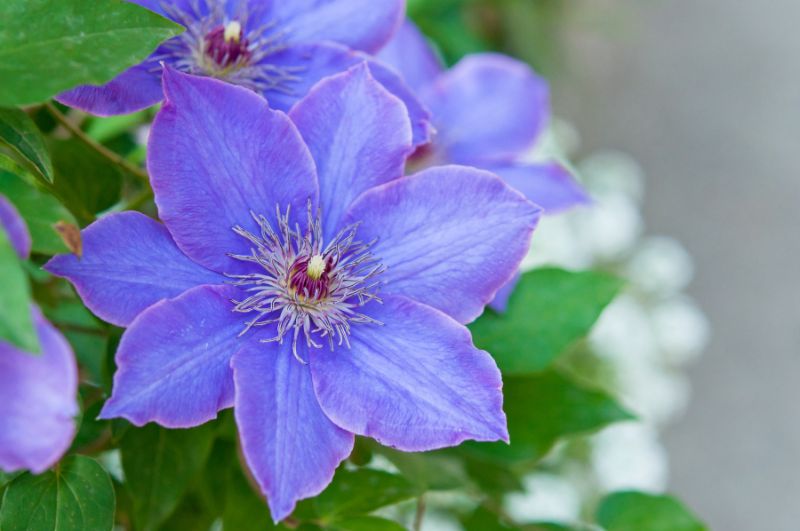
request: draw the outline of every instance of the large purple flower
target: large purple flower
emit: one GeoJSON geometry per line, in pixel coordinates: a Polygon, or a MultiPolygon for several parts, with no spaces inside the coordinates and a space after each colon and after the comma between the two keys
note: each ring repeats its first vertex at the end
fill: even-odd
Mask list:
{"type": "MultiPolygon", "coordinates": [[[[7,343],[0,341],[0,469],[8,472],[24,469],[39,473],[53,465],[69,447],[75,432],[75,415],[79,412],[76,399],[78,382],[77,368],[70,346],[64,338],[42,315],[38,308],[32,306],[31,311],[41,350],[40,354],[24,352],[7,343]]],[[[23,260],[28,257],[31,246],[31,239],[23,220],[8,201],[0,194],[0,229],[23,260]]]]}
{"type": "Polygon", "coordinates": [[[220,409],[234,406],[245,456],[278,521],[291,512],[297,500],[321,492],[352,448],[355,433],[403,450],[422,451],[457,444],[464,440],[507,440],[499,373],[490,355],[475,348],[463,324],[475,318],[515,271],[526,250],[540,210],[488,172],[465,167],[445,166],[402,179],[406,156],[412,151],[411,130],[405,106],[372,78],[366,66],[324,80],[287,115],[273,110],[252,92],[214,80],[165,70],[166,103],[151,128],[148,163],[162,224],[134,211],[109,215],[83,230],[84,257],[56,256],[45,268],[70,279],[89,308],[106,320],[127,328],[119,347],[113,396],[105,405],[102,417],[123,417],[140,426],[153,420],[167,427],[190,427],[214,418],[220,409]]]}
{"type": "MultiPolygon", "coordinates": [[[[462,164],[488,170],[502,177],[507,183],[544,209],[545,213],[558,213],[588,201],[588,197],[562,164],[549,160],[536,163],[522,162],[522,156],[536,144],[550,118],[549,91],[547,84],[525,64],[504,55],[489,53],[469,55],[452,68],[446,71],[422,33],[407,20],[377,57],[401,73],[406,83],[414,89],[431,112],[435,134],[431,143],[420,147],[411,159],[410,168],[416,170],[442,164],[462,164]]],[[[516,283],[516,277],[499,291],[491,305],[495,310],[504,311],[516,283]]]]}
{"type": "Polygon", "coordinates": [[[82,86],[62,94],[57,98],[63,103],[101,116],[128,113],[153,105],[163,99],[161,84],[161,63],[187,73],[212,77],[248,88],[266,97],[274,109],[287,110],[323,77],[340,72],[365,60],[369,61],[372,75],[407,104],[412,121],[415,146],[428,140],[428,115],[402,80],[392,70],[364,55],[376,52],[389,40],[401,22],[405,6],[405,0],[129,0],[185,26],[186,32],[163,43],[146,61],[127,70],[103,86],[82,86]]]}
{"type": "Polygon", "coordinates": [[[504,55],[489,53],[468,55],[451,69],[445,70],[423,35],[411,22],[406,21],[378,57],[401,73],[408,85],[417,92],[432,114],[432,120],[436,133],[431,144],[419,149],[412,161],[415,168],[451,163],[468,165],[489,170],[501,176],[512,186],[549,213],[561,211],[587,201],[585,193],[562,165],[554,161],[535,163],[520,162],[521,157],[537,143],[550,117],[548,84],[525,64],[504,55]]]}

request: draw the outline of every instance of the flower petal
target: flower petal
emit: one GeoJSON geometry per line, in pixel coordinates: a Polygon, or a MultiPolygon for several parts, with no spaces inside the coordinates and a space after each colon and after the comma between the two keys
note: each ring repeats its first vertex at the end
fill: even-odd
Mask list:
{"type": "Polygon", "coordinates": [[[400,297],[387,297],[383,305],[371,304],[361,310],[384,325],[361,325],[353,329],[351,350],[312,349],[310,362],[315,391],[324,412],[337,425],[356,434],[373,437],[381,443],[406,451],[423,451],[456,445],[467,439],[482,441],[508,440],[506,421],[502,408],[502,383],[499,370],[489,354],[474,347],[468,330],[444,314],[422,304],[400,297]]]}
{"type": "Polygon", "coordinates": [[[233,383],[230,360],[236,349],[251,338],[243,339],[237,338],[245,325],[241,315],[233,313],[230,300],[237,296],[239,290],[230,286],[201,286],[192,289],[176,298],[157,303],[140,314],[123,335],[116,356],[117,368],[112,396],[106,403],[100,416],[106,419],[122,417],[139,426],[153,421],[170,428],[186,428],[201,424],[216,417],[218,411],[233,406],[233,383]]]}
{"type": "Polygon", "coordinates": [[[520,278],[520,274],[518,273],[499,290],[489,305],[494,311],[501,313],[505,312],[507,308],[508,302],[520,278]]]}
{"type": "Polygon", "coordinates": [[[33,308],[33,318],[42,350],[40,356],[23,352],[5,343],[0,343],[0,469],[9,472],[27,468],[36,473],[41,473],[58,461],[70,445],[75,433],[76,425],[74,417],[79,413],[77,401],[78,377],[77,367],[71,348],[64,338],[41,314],[38,308],[33,308]]]}
{"type": "Polygon", "coordinates": [[[6,233],[12,246],[21,259],[27,259],[31,252],[32,240],[26,224],[13,204],[0,194],[0,229],[6,233]]]}
{"type": "Polygon", "coordinates": [[[381,292],[409,297],[441,310],[463,323],[474,320],[501,287],[512,277],[529,248],[531,235],[538,221],[540,210],[492,174],[472,168],[444,165],[368,190],[351,207],[345,219],[348,223],[361,221],[358,236],[361,241],[378,240],[371,251],[388,269],[381,277],[385,282],[381,292]]]}
{"type": "Polygon", "coordinates": [[[366,55],[333,43],[290,46],[267,57],[265,64],[270,68],[281,66],[297,69],[299,72],[290,85],[290,91],[280,88],[264,92],[272,107],[281,110],[288,110],[317,83],[326,77],[340,73],[363,62],[368,62],[372,76],[394,95],[401,99],[406,106],[412,125],[414,146],[429,142],[431,133],[430,114],[413,92],[393,69],[366,55]]]}
{"type": "Polygon", "coordinates": [[[587,204],[590,200],[586,192],[563,165],[555,162],[547,162],[535,164],[513,164],[492,166],[488,169],[502,178],[513,188],[520,192],[531,201],[542,207],[546,214],[558,213],[582,204],[587,204]]]}
{"type": "Polygon", "coordinates": [[[354,436],[333,424],[322,411],[314,394],[309,367],[296,360],[291,351],[291,340],[281,345],[251,344],[238,351],[232,361],[236,389],[235,414],[245,458],[261,489],[267,497],[273,519],[278,522],[290,514],[298,500],[319,494],[330,482],[336,468],[353,450],[354,436]]]}
{"type": "Polygon", "coordinates": [[[325,41],[330,41],[342,44],[351,48],[372,53],[380,49],[392,36],[401,22],[405,9],[405,0],[293,0],[272,2],[272,9],[267,12],[271,22],[285,31],[287,43],[315,43],[325,41]]]}
{"type": "Polygon", "coordinates": [[[290,115],[310,149],[317,167],[320,190],[320,204],[326,240],[335,235],[339,229],[339,224],[346,208],[355,198],[367,189],[403,176],[406,158],[411,152],[411,129],[405,106],[372,78],[365,62],[344,73],[319,82],[312,91],[291,110],[290,115]]]}
{"type": "Polygon", "coordinates": [[[420,93],[430,86],[444,70],[442,63],[425,37],[421,32],[410,20],[405,20],[392,39],[375,57],[392,67],[400,73],[406,83],[415,91],[420,93]]]}
{"type": "Polygon", "coordinates": [[[431,91],[427,92],[425,101],[433,114],[438,135],[434,142],[448,154],[450,162],[468,164],[490,160],[510,160],[518,157],[522,151],[532,146],[549,119],[549,92],[546,82],[535,74],[526,64],[502,55],[485,53],[468,56],[439,78],[431,91]]]}
{"type": "Polygon", "coordinates": [[[104,85],[83,85],[59,94],[55,99],[65,105],[79,109],[98,116],[107,116],[131,113],[147,108],[163,100],[163,93],[161,83],[161,66],[155,61],[149,59],[144,62],[129,68],[104,85]]]}
{"type": "Polygon", "coordinates": [[[86,305],[103,320],[122,327],[128,326],[137,315],[153,304],[163,299],[176,297],[188,289],[204,284],[222,284],[228,281],[225,277],[196,264],[180,251],[163,225],[140,213],[132,211],[107,215],[80,232],[84,251],[80,258],[72,254],[57,255],[43,267],[48,271],[71,281],[86,305]]]}
{"type": "Polygon", "coordinates": [[[239,273],[245,265],[228,257],[227,253],[250,254],[250,244],[231,229],[238,225],[255,232],[259,228],[251,217],[251,211],[274,221],[277,206],[283,211],[290,205],[296,220],[304,222],[308,201],[315,205],[318,191],[313,160],[299,133],[286,115],[269,109],[265,100],[249,90],[212,79],[187,75],[167,68],[164,73],[164,84],[167,101],[154,121],[148,144],[148,166],[160,216],[180,249],[197,263],[219,272],[239,273]]]}

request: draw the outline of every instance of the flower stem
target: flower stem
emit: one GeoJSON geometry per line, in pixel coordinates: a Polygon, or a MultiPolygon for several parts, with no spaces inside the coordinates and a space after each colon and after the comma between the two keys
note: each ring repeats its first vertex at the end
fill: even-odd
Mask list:
{"type": "Polygon", "coordinates": [[[422,527],[426,506],[424,495],[418,496],[416,510],[413,526],[413,531],[420,531],[422,527]]]}
{"type": "Polygon", "coordinates": [[[143,182],[149,184],[149,179],[147,174],[143,169],[128,162],[125,158],[104,146],[90,137],[79,127],[72,122],[54,105],[50,101],[44,105],[50,114],[77,139],[112,163],[119,166],[132,175],[143,182]]]}

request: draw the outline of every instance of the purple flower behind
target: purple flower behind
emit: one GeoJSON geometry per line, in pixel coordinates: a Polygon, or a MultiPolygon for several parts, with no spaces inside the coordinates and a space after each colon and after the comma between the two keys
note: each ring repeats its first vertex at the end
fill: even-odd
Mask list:
{"type": "Polygon", "coordinates": [[[148,107],[164,99],[161,84],[162,63],[186,73],[212,77],[248,88],[266,97],[274,109],[288,110],[322,78],[342,71],[365,60],[369,61],[372,74],[389,90],[405,102],[411,115],[415,145],[424,144],[429,138],[428,114],[411,91],[393,70],[365,55],[377,51],[388,41],[401,22],[405,5],[404,0],[304,0],[300,1],[238,0],[128,0],[162,15],[185,27],[185,32],[164,42],[146,61],[130,68],[103,86],[81,86],[61,94],[57,99],[63,103],[99,115],[125,114],[148,107]]]}
{"type": "Polygon", "coordinates": [[[134,212],[108,215],[83,231],[84,257],[56,256],[45,268],[71,280],[89,308],[110,322],[128,327],[119,346],[113,394],[101,413],[104,418],[123,417],[140,426],[152,420],[170,428],[194,426],[214,418],[220,409],[233,406],[247,463],[265,494],[276,522],[291,513],[297,500],[317,494],[330,482],[337,465],[351,453],[355,433],[405,451],[420,451],[454,445],[466,440],[508,440],[499,372],[490,355],[475,348],[465,326],[512,276],[526,252],[540,210],[487,171],[448,165],[402,179],[407,156],[413,151],[411,126],[404,104],[376,82],[365,64],[321,82],[287,114],[273,110],[252,92],[205,77],[195,77],[167,69],[163,77],[167,101],[155,120],[150,137],[148,165],[162,224],[134,212]]]}
{"type": "MultiPolygon", "coordinates": [[[[410,167],[415,170],[442,164],[461,164],[485,169],[502,177],[507,183],[544,209],[545,213],[557,213],[588,201],[588,197],[564,166],[555,161],[532,163],[520,162],[523,155],[535,145],[550,118],[548,84],[522,62],[500,54],[486,53],[468,55],[449,70],[445,70],[423,35],[411,22],[406,21],[386,47],[378,54],[378,58],[395,68],[418,94],[431,113],[435,134],[430,144],[420,147],[412,157],[410,167]]],[[[504,310],[513,286],[505,289],[492,304],[495,309],[504,310]]]]}
{"type": "MultiPolygon", "coordinates": [[[[76,364],[70,346],[64,338],[41,314],[38,308],[31,307],[32,317],[41,349],[41,354],[28,353],[0,340],[0,470],[8,472],[24,469],[39,473],[53,465],[69,447],[75,432],[75,416],[78,412],[76,397],[78,381],[76,364]]],[[[0,194],[0,231],[4,232],[21,259],[26,259],[30,251],[31,239],[24,222],[12,205],[0,194]]]]}

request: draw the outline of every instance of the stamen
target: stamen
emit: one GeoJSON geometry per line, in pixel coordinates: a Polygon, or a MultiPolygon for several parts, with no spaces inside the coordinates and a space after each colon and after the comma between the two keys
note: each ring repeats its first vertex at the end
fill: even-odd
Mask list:
{"type": "Polygon", "coordinates": [[[277,228],[273,227],[265,217],[251,213],[259,228],[259,233],[255,234],[240,226],[233,227],[234,232],[246,239],[251,246],[251,253],[246,255],[230,254],[231,258],[251,264],[259,269],[250,274],[228,275],[234,284],[249,294],[245,299],[234,302],[233,312],[256,314],[246,322],[241,335],[248,333],[252,328],[275,325],[276,336],[261,341],[282,343],[285,336],[290,333],[293,354],[300,361],[305,363],[297,352],[297,340],[304,337],[308,348],[322,348],[317,339],[326,339],[331,350],[337,345],[350,345],[351,324],[382,324],[357,310],[371,301],[382,302],[376,293],[381,283],[377,278],[386,268],[368,251],[375,242],[365,243],[356,240],[357,224],[345,228],[324,246],[319,212],[314,214],[309,202],[307,216],[307,229],[304,233],[296,226],[291,229],[289,208],[284,214],[276,206],[277,228]]]}
{"type": "Polygon", "coordinates": [[[242,34],[242,28],[241,24],[237,21],[231,21],[225,26],[224,31],[224,39],[226,43],[232,42],[238,44],[240,41],[242,34]]]}

